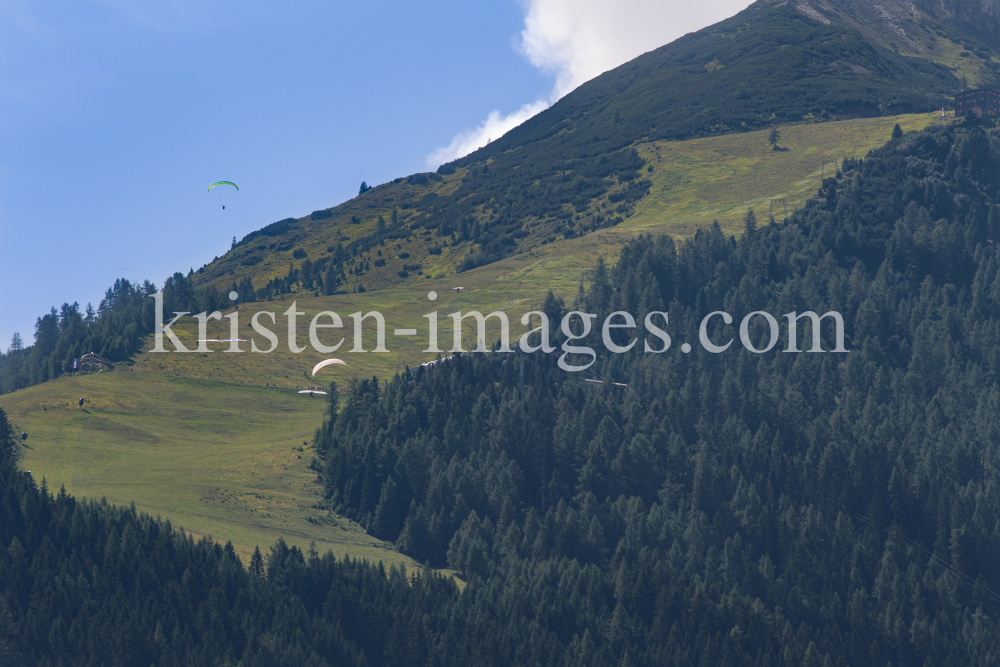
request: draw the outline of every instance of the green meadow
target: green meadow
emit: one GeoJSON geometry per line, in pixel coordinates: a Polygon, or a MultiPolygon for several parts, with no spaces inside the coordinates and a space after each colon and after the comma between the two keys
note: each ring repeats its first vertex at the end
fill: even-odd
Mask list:
{"type": "Polygon", "coordinates": [[[126,505],[133,502],[139,511],[169,519],[175,528],[222,541],[231,540],[245,559],[257,545],[266,550],[278,537],[306,549],[314,539],[319,550],[414,567],[412,561],[371,537],[360,528],[317,507],[321,499],[315,473],[308,468],[312,459],[311,440],[327,401],[280,390],[162,374],[122,372],[64,378],[4,396],[2,406],[19,429],[29,434],[22,464],[39,482],[43,477],[54,493],[61,485],[78,497],[126,505]]]}
{"type": "MultiPolygon", "coordinates": [[[[937,113],[790,126],[780,129],[779,150],[773,150],[768,141],[768,130],[679,142],[654,142],[640,146],[639,151],[654,171],[648,176],[653,183],[651,194],[641,201],[634,216],[612,231],[629,234],[668,229],[677,236],[686,237],[717,219],[725,230],[739,235],[748,208],[754,208],[759,224],[765,224],[772,209],[772,200],[784,199],[789,214],[815,194],[825,170],[825,177],[833,176],[837,165],[845,158],[863,158],[870,150],[887,143],[897,122],[906,132],[919,130],[937,122],[951,122],[937,113]]],[[[776,221],[784,220],[783,203],[774,202],[773,209],[776,221]]]]}

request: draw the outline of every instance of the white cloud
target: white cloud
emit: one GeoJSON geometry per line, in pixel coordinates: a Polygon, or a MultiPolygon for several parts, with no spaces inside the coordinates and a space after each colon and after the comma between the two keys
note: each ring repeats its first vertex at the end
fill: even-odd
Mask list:
{"type": "Polygon", "coordinates": [[[548,103],[542,99],[531,104],[526,104],[517,111],[504,117],[499,110],[492,111],[484,122],[476,128],[464,131],[455,136],[449,146],[436,149],[428,158],[428,165],[433,168],[467,155],[495,139],[499,138],[515,127],[548,107],[548,103]]]}
{"type": "Polygon", "coordinates": [[[472,152],[538,113],[583,83],[644,53],[653,50],[682,36],[732,16],[753,3],[749,0],[704,0],[698,3],[685,0],[522,0],[525,10],[525,25],[517,48],[533,65],[555,77],[554,87],[548,100],[538,100],[507,116],[495,109],[478,128],[464,131],[456,136],[448,147],[436,149],[427,159],[432,168],[472,152]]]}
{"type": "Polygon", "coordinates": [[[689,33],[718,22],[733,15],[752,4],[749,0],[711,0],[700,2],[667,0],[528,0],[526,7],[525,28],[521,35],[521,50],[535,66],[555,74],[557,80],[551,97],[554,102],[588,80],[689,33]]]}

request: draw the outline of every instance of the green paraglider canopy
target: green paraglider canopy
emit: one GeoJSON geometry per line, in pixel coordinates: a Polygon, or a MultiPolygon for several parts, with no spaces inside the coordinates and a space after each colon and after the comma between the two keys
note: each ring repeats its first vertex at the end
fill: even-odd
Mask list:
{"type": "Polygon", "coordinates": [[[225,185],[229,185],[239,190],[238,186],[234,183],[229,181],[220,181],[212,184],[208,189],[209,193],[215,186],[225,185]]]}

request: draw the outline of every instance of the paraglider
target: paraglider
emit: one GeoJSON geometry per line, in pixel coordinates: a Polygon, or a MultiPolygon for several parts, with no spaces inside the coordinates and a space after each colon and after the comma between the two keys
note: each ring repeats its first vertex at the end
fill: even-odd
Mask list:
{"type": "Polygon", "coordinates": [[[221,185],[229,185],[233,187],[238,191],[239,190],[238,186],[234,183],[229,181],[219,181],[209,186],[208,190],[209,192],[214,188],[221,185]]]}
{"type": "MultiPolygon", "coordinates": [[[[225,185],[231,186],[237,190],[239,190],[238,186],[234,183],[230,181],[219,181],[209,186],[208,192],[211,192],[213,188],[218,186],[225,185]]],[[[227,206],[223,204],[221,209],[225,210],[227,206]]]]}
{"type": "Polygon", "coordinates": [[[328,366],[337,364],[347,366],[347,364],[343,360],[334,358],[327,360],[321,362],[314,367],[312,371],[312,375],[315,376],[322,369],[328,366]]]}

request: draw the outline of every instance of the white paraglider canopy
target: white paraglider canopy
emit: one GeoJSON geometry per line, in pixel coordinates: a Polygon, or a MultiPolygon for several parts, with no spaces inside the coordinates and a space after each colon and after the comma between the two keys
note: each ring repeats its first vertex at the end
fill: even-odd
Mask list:
{"type": "Polygon", "coordinates": [[[322,369],[328,366],[337,364],[347,366],[346,362],[340,359],[332,358],[321,362],[314,367],[312,371],[312,375],[315,376],[322,369]]]}

